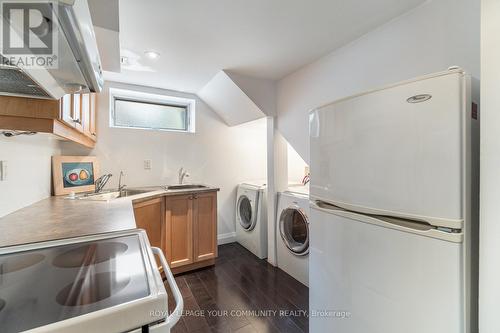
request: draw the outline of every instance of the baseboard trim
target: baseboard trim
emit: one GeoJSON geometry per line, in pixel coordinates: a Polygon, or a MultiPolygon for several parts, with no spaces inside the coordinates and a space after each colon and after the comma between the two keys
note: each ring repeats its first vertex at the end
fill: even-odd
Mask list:
{"type": "Polygon", "coordinates": [[[218,245],[221,245],[235,242],[236,240],[236,232],[230,232],[232,233],[219,234],[217,238],[218,238],[218,245]]]}

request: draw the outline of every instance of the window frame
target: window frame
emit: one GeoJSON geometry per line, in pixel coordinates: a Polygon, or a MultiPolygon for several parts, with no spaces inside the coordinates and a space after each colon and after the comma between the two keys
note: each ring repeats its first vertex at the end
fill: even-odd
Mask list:
{"type": "Polygon", "coordinates": [[[139,91],[121,89],[113,88],[109,88],[109,124],[110,128],[127,129],[145,130],[169,132],[182,133],[195,133],[195,112],[196,102],[194,99],[171,96],[167,95],[147,93],[139,91]],[[116,99],[117,100],[156,105],[178,107],[186,108],[186,115],[187,129],[172,129],[147,127],[123,126],[115,124],[115,113],[116,115],[115,104],[116,99]]]}

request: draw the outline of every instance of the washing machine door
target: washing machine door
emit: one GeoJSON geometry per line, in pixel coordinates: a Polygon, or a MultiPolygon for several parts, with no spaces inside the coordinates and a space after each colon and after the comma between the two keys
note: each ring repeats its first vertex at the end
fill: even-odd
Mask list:
{"type": "Polygon", "coordinates": [[[292,205],[282,211],[279,221],[279,229],[281,238],[285,245],[293,254],[298,256],[307,255],[309,251],[309,225],[308,218],[303,210],[299,206],[292,205]]]}
{"type": "MultiPolygon", "coordinates": [[[[257,210],[252,203],[251,199],[246,195],[244,194],[239,196],[237,207],[237,211],[239,218],[239,222],[242,228],[246,231],[250,231],[254,229],[256,224],[257,210]]],[[[257,199],[253,202],[256,203],[257,199]]]]}

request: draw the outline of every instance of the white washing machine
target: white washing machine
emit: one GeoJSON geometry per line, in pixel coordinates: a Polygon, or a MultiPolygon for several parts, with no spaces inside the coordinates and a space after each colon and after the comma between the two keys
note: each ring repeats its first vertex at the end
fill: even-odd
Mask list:
{"type": "Polygon", "coordinates": [[[277,228],[276,234],[277,252],[277,263],[278,267],[308,287],[309,255],[309,197],[307,187],[293,187],[284,192],[278,193],[277,228]]]}
{"type": "Polygon", "coordinates": [[[238,186],[236,204],[236,241],[261,259],[267,258],[267,220],[266,197],[266,186],[264,182],[261,183],[243,183],[238,186]]]}

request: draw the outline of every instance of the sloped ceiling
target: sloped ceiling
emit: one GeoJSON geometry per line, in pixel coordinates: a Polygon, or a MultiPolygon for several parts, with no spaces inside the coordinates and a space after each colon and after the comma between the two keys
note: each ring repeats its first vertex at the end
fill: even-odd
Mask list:
{"type": "Polygon", "coordinates": [[[228,71],[224,71],[234,83],[257,105],[262,112],[268,116],[276,116],[276,82],[272,80],[258,78],[242,75],[228,71]]]}
{"type": "MultiPolygon", "coordinates": [[[[266,116],[262,109],[241,89],[225,71],[220,71],[198,92],[198,96],[216,112],[229,126],[233,126],[258,119],[266,116]]],[[[253,83],[244,81],[248,84],[253,83]]],[[[259,94],[255,93],[256,97],[259,94]]]]}

